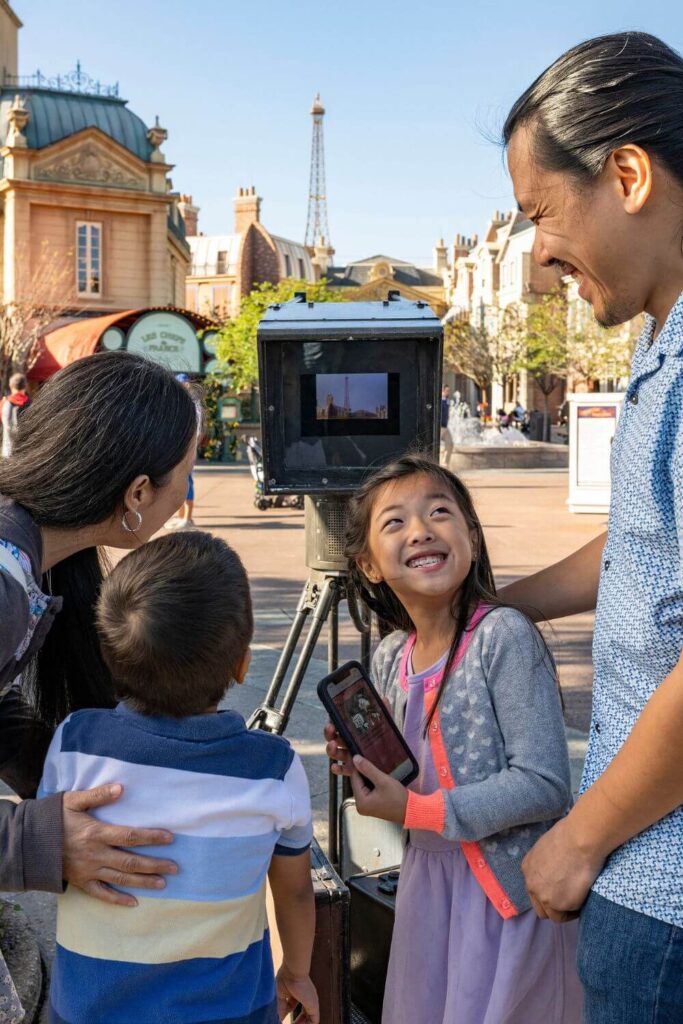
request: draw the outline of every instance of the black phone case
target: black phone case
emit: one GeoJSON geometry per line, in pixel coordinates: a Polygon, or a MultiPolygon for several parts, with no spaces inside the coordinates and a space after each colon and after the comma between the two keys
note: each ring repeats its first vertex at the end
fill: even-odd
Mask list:
{"type": "MultiPolygon", "coordinates": [[[[396,735],[405,751],[406,759],[410,760],[413,766],[412,770],[404,779],[400,780],[405,787],[419,775],[419,767],[414,757],[384,702],[359,662],[355,661],[350,661],[345,663],[336,670],[321,679],[317,687],[318,696],[347,747],[353,755],[365,756],[343,721],[327,691],[328,685],[340,683],[348,674],[350,669],[355,669],[367,684],[391,729],[396,735]]],[[[372,783],[363,776],[367,785],[372,789],[372,783]]]]}

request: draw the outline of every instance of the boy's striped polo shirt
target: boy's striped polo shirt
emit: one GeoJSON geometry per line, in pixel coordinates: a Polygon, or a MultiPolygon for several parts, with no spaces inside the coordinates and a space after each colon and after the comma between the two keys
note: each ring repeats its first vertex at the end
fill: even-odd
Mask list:
{"type": "Polygon", "coordinates": [[[71,885],[59,899],[56,953],[50,995],[50,1021],[56,1024],[274,1024],[278,1021],[265,903],[266,876],[272,855],[294,855],[306,851],[312,836],[310,797],[302,764],[285,739],[246,728],[243,717],[230,711],[179,719],[141,715],[121,703],[113,710],[85,710],[70,715],[56,732],[47,757],[39,795],[90,788],[113,782],[124,784],[121,799],[94,812],[99,819],[111,823],[170,830],[175,836],[171,846],[136,848],[140,852],[175,860],[178,870],[161,890],[130,890],[140,904],[135,908],[113,906],[88,896],[71,885]]]}

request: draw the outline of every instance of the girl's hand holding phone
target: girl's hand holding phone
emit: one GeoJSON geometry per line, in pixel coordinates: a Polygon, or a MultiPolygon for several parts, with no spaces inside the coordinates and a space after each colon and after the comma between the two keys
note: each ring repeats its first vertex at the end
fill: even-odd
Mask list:
{"type": "Polygon", "coordinates": [[[333,763],[331,769],[334,774],[345,775],[350,777],[358,812],[362,815],[375,817],[403,824],[405,816],[408,795],[405,787],[402,783],[383,772],[366,759],[358,755],[353,758],[332,722],[324,728],[327,755],[333,763]],[[375,788],[371,790],[365,783],[364,778],[369,779],[375,788]]]}
{"type": "Polygon", "coordinates": [[[342,738],[333,723],[331,722],[325,726],[324,735],[327,741],[326,748],[326,753],[329,759],[333,762],[331,766],[331,770],[334,774],[350,776],[353,772],[353,766],[350,752],[346,747],[342,738]]]}
{"type": "Polygon", "coordinates": [[[365,816],[371,816],[400,824],[404,823],[408,798],[408,791],[402,783],[381,771],[365,758],[357,755],[352,758],[353,769],[349,775],[358,813],[365,816]],[[364,780],[369,780],[375,788],[369,789],[364,780]]]}

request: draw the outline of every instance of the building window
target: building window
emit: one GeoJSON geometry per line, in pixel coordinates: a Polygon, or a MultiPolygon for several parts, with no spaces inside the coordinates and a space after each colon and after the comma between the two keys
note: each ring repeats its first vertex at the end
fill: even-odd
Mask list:
{"type": "Polygon", "coordinates": [[[79,296],[97,296],[101,295],[102,239],[102,223],[88,222],[77,222],[76,228],[77,238],[77,292],[79,296]]]}
{"type": "Polygon", "coordinates": [[[223,275],[227,273],[228,262],[227,255],[228,257],[227,251],[218,251],[217,255],[216,270],[216,275],[223,275]]]}
{"type": "Polygon", "coordinates": [[[292,275],[291,268],[291,263],[290,256],[287,254],[284,255],[285,273],[285,277],[289,279],[292,275]]]}
{"type": "Polygon", "coordinates": [[[303,280],[306,276],[305,271],[305,267],[303,259],[299,258],[298,262],[299,266],[299,277],[303,280]]]}

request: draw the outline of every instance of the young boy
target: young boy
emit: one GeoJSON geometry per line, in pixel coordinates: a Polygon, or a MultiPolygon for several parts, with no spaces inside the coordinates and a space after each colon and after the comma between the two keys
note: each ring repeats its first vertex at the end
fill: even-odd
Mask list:
{"type": "Polygon", "coordinates": [[[314,905],[310,874],[311,807],[302,763],[283,738],[247,729],[240,714],[216,709],[226,687],[245,678],[253,625],[248,579],[238,557],[225,543],[202,532],[172,534],[147,544],[123,558],[103,584],[96,612],[101,645],[121,702],[115,709],[84,710],[71,714],[57,730],[46,760],[41,793],[84,789],[105,783],[123,783],[124,793],[114,806],[97,810],[102,820],[169,829],[175,834],[172,855],[179,869],[160,890],[129,890],[138,906],[109,905],[70,885],[59,899],[56,954],[50,993],[50,1022],[63,1024],[274,1024],[300,1002],[304,1008],[300,1021],[319,1022],[317,997],[309,977],[314,928],[314,905]],[[271,883],[284,964],[274,979],[265,908],[266,873],[271,883]]]}

